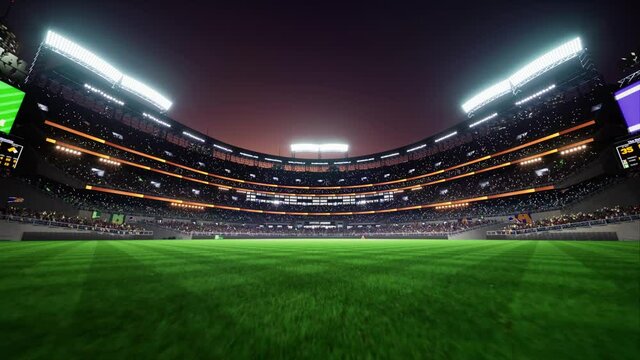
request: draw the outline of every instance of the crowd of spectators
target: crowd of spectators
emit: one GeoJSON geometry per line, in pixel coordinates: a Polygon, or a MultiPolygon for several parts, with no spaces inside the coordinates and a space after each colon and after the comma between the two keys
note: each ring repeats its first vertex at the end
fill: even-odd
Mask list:
{"type": "MultiPolygon", "coordinates": [[[[204,144],[184,136],[175,129],[161,126],[126,107],[114,108],[91,100],[89,94],[76,93],[71,96],[65,79],[49,75],[35,81],[47,106],[45,117],[73,129],[173,162],[227,177],[250,181],[298,186],[340,186],[366,184],[401,179],[440,170],[505,150],[582,123],[597,115],[592,111],[600,90],[596,83],[550,94],[539,100],[501,112],[500,116],[486,123],[464,131],[452,138],[415,151],[403,163],[371,162],[364,169],[355,164],[344,167],[329,167],[312,169],[260,162],[246,158],[239,160],[213,147],[210,138],[204,144]]],[[[40,145],[40,152],[50,164],[79,183],[184,200],[253,209],[279,211],[332,212],[381,210],[457,200],[489,195],[559,183],[589,163],[597,154],[598,149],[589,147],[583,151],[564,157],[557,155],[546,156],[539,162],[523,166],[514,164],[484,172],[478,170],[566,145],[593,135],[596,127],[589,127],[502,155],[422,179],[355,190],[286,190],[214,178],[127,152],[39,123],[28,129],[34,138],[50,137],[122,159],[181,175],[211,182],[212,186],[160,174],[126,165],[116,166],[100,162],[92,155],[77,156],[58,151],[50,144],[40,145]],[[250,201],[244,193],[219,189],[216,185],[230,185],[254,190],[319,194],[395,189],[400,186],[422,185],[429,182],[435,183],[415,190],[395,193],[384,201],[331,205],[307,205],[287,203],[276,199],[267,203],[250,201]],[[441,183],[435,181],[471,172],[477,173],[441,183]]],[[[428,209],[380,214],[340,216],[347,223],[369,223],[386,226],[436,220],[454,220],[554,209],[598,191],[616,179],[603,176],[566,189],[470,203],[465,208],[443,209],[428,209]]],[[[230,223],[263,224],[273,220],[291,226],[296,220],[296,216],[252,213],[216,209],[192,210],[171,207],[166,203],[150,200],[88,191],[39,176],[24,179],[33,185],[81,209],[110,211],[129,214],[230,223]]]]}
{"type": "Polygon", "coordinates": [[[521,213],[557,210],[593,195],[625,178],[616,176],[600,176],[564,189],[539,192],[470,203],[465,207],[441,210],[432,208],[379,214],[347,215],[331,217],[323,216],[304,216],[269,214],[258,214],[239,211],[216,209],[195,210],[173,207],[166,203],[147,199],[100,193],[88,190],[78,189],[41,177],[24,178],[25,181],[53,197],[61,199],[76,208],[92,211],[98,210],[150,218],[178,219],[237,224],[293,224],[298,221],[342,221],[347,224],[400,224],[433,221],[443,221],[470,218],[474,219],[510,215],[521,213]]]}
{"type": "MultiPolygon", "coordinates": [[[[524,143],[583,122],[591,118],[591,110],[597,90],[577,92],[566,91],[515,110],[453,138],[414,152],[408,162],[391,165],[380,164],[377,168],[363,169],[351,168],[342,172],[336,168],[327,168],[322,171],[290,171],[275,163],[259,166],[250,159],[245,158],[243,163],[213,155],[221,150],[212,147],[210,142],[204,145],[194,140],[173,134],[171,130],[158,125],[150,120],[128,114],[123,111],[98,111],[75,104],[47,88],[43,90],[48,96],[48,117],[67,126],[134,149],[198,169],[226,176],[252,181],[303,186],[338,186],[380,182],[409,177],[442,169],[524,143]]],[[[45,127],[46,132],[81,146],[94,148],[131,161],[141,162],[185,175],[193,175],[182,169],[170,169],[165,165],[142,158],[57,130],[45,127]]],[[[543,151],[561,144],[560,139],[553,139],[521,152],[504,156],[498,161],[509,161],[527,154],[528,151],[543,151]]],[[[490,159],[481,166],[493,165],[497,160],[490,159]]],[[[461,170],[457,170],[449,174],[455,176],[461,170]]],[[[474,170],[479,164],[464,170],[474,170]]],[[[564,140],[571,140],[572,134],[564,140]]],[[[228,185],[224,180],[219,182],[228,185]]]]}
{"type": "Polygon", "coordinates": [[[479,219],[475,220],[465,220],[425,223],[385,224],[362,224],[344,225],[340,223],[329,225],[282,224],[231,224],[175,221],[166,221],[159,223],[162,227],[192,235],[212,236],[216,235],[231,236],[282,236],[305,237],[352,237],[378,235],[416,236],[427,235],[448,235],[495,223],[495,221],[479,219]]]}
{"type": "Polygon", "coordinates": [[[569,214],[565,214],[537,220],[532,222],[520,221],[515,221],[503,230],[520,230],[571,224],[594,221],[616,219],[616,218],[640,215],[640,205],[634,206],[624,206],[606,207],[590,212],[580,212],[569,214]]]}
{"type": "Polygon", "coordinates": [[[51,226],[72,228],[90,230],[100,232],[113,232],[113,230],[121,232],[137,232],[146,231],[141,224],[133,223],[117,223],[105,221],[101,219],[94,219],[78,216],[69,216],[59,212],[53,211],[37,211],[20,207],[12,206],[2,210],[2,214],[3,219],[51,226]]]}
{"type": "MultiPolygon", "coordinates": [[[[301,201],[289,203],[268,193],[259,194],[263,202],[256,202],[245,193],[234,190],[220,189],[216,186],[205,185],[128,166],[113,166],[98,162],[97,157],[81,158],[62,153],[53,152],[48,155],[49,161],[65,173],[79,179],[81,183],[134,192],[196,202],[200,202],[263,210],[319,212],[361,211],[402,207],[458,200],[480,196],[496,194],[557,183],[585,165],[585,158],[593,155],[586,149],[584,154],[575,154],[569,157],[550,157],[531,165],[512,165],[442,183],[427,185],[415,190],[407,190],[391,194],[385,198],[378,195],[370,195],[360,198],[350,195],[351,203],[343,202],[333,199],[334,205],[321,205],[310,203],[305,203],[301,201]]],[[[425,183],[434,181],[425,178],[425,183]]],[[[298,193],[305,192],[294,190],[298,193]]]]}

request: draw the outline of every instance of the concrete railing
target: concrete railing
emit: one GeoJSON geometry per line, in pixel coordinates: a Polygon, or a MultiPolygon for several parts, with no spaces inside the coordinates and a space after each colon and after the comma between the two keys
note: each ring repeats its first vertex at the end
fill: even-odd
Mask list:
{"type": "Polygon", "coordinates": [[[545,226],[533,228],[521,229],[511,229],[505,230],[487,231],[487,235],[518,235],[554,231],[559,231],[584,227],[588,227],[608,225],[640,220],[640,215],[632,215],[628,216],[623,216],[614,218],[585,221],[549,226],[545,226]]]}
{"type": "Polygon", "coordinates": [[[82,224],[77,224],[60,221],[56,221],[9,215],[0,215],[0,220],[5,220],[11,222],[15,222],[27,224],[63,228],[85,231],[90,231],[117,236],[153,236],[153,231],[143,230],[134,230],[116,229],[92,225],[82,224]]]}

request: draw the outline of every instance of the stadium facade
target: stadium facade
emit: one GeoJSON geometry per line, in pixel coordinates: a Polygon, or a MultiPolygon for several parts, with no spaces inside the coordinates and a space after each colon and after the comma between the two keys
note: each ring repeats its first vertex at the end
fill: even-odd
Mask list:
{"type": "Polygon", "coordinates": [[[606,84],[579,38],[566,40],[539,54],[515,72],[502,74],[504,79],[463,102],[458,125],[406,146],[363,156],[311,160],[260,153],[212,138],[167,116],[172,101],[158,91],[125,74],[131,69],[118,69],[102,59],[97,48],[82,46],[55,32],[48,32],[33,62],[23,89],[28,95],[10,136],[25,147],[20,163],[4,181],[7,194],[24,193],[28,208],[61,212],[129,224],[141,224],[154,230],[155,237],[204,236],[358,236],[439,238],[505,236],[503,229],[509,221],[531,222],[568,211],[595,210],[599,206],[639,204],[639,193],[627,190],[638,180],[637,166],[625,166],[619,152],[620,145],[632,142],[610,86],[606,84]]]}

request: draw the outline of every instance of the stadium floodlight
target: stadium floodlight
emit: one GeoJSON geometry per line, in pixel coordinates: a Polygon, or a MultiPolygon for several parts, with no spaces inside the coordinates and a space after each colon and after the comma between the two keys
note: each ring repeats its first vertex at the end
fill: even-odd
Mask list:
{"type": "Polygon", "coordinates": [[[454,136],[457,135],[457,131],[453,131],[455,132],[450,133],[439,138],[434,141],[436,143],[454,136]]]}
{"type": "Polygon", "coordinates": [[[539,97],[544,94],[553,89],[556,87],[554,83],[553,85],[552,85],[533,94],[514,103],[517,107],[518,106],[538,97],[539,97]]]}
{"type": "Polygon", "coordinates": [[[258,156],[242,152],[240,152],[240,155],[247,157],[253,158],[256,159],[258,158],[258,156]]]}
{"type": "Polygon", "coordinates": [[[498,98],[511,92],[512,88],[510,83],[508,80],[504,80],[484,90],[467,101],[461,106],[466,114],[480,108],[498,98]]]}
{"type": "Polygon", "coordinates": [[[323,144],[317,144],[301,143],[299,144],[291,144],[290,148],[292,152],[297,153],[319,152],[332,153],[344,153],[348,152],[349,148],[349,144],[339,144],[335,143],[323,144]]]}
{"type": "Polygon", "coordinates": [[[428,145],[424,144],[420,144],[422,145],[419,145],[415,147],[411,148],[407,150],[407,153],[415,151],[426,147],[428,145]]]}
{"type": "Polygon", "coordinates": [[[133,78],[126,75],[100,57],[76,43],[50,30],[46,34],[43,45],[55,52],[65,57],[86,68],[92,72],[104,78],[116,86],[126,90],[157,107],[163,111],[169,110],[173,103],[155,90],[133,78]]]}
{"type": "Polygon", "coordinates": [[[291,144],[290,148],[292,152],[319,152],[319,145],[315,144],[291,144]]]}
{"type": "Polygon", "coordinates": [[[119,82],[123,75],[121,72],[104,60],[90,51],[52,31],[48,31],[45,38],[44,44],[53,51],[73,61],[113,83],[119,82]]]}
{"type": "Polygon", "coordinates": [[[170,109],[173,103],[155,90],[133,78],[126,75],[123,75],[120,85],[122,88],[138,96],[154,105],[160,109],[166,111],[170,109]]]}
{"type": "Polygon", "coordinates": [[[328,165],[328,162],[313,162],[310,164],[315,165],[328,165]]]}
{"type": "Polygon", "coordinates": [[[227,152],[233,152],[233,150],[229,148],[216,144],[213,144],[214,147],[227,152]]]}
{"type": "Polygon", "coordinates": [[[546,72],[579,55],[583,49],[581,39],[578,37],[557,47],[534,60],[523,67],[514,73],[506,79],[501,81],[477,94],[462,104],[462,108],[465,113],[470,113],[506,94],[513,91],[513,89],[521,87],[535,78],[546,72]]]}
{"type": "Polygon", "coordinates": [[[382,159],[383,159],[396,156],[399,155],[399,152],[394,152],[396,153],[387,154],[379,157],[382,159]]]}
{"type": "Polygon", "coordinates": [[[170,127],[172,126],[168,123],[158,119],[155,117],[149,114],[143,112],[143,117],[147,118],[154,121],[155,122],[166,127],[170,127]]]}
{"type": "Polygon", "coordinates": [[[334,162],[334,165],[340,165],[347,164],[351,164],[351,161],[340,161],[338,162],[334,162]]]}
{"type": "Polygon", "coordinates": [[[494,113],[490,115],[469,125],[469,129],[478,125],[494,118],[498,116],[498,113],[494,113]]]}
{"type": "Polygon", "coordinates": [[[125,104],[124,102],[110,95],[103,91],[92,86],[88,84],[84,84],[84,87],[89,91],[98,94],[104,98],[121,106],[125,104]]]}
{"type": "Polygon", "coordinates": [[[282,160],[271,158],[265,157],[264,159],[268,161],[280,163],[282,163],[282,160]]]}
{"type": "Polygon", "coordinates": [[[509,77],[509,80],[514,87],[519,87],[525,84],[541,74],[577,56],[583,49],[580,37],[563,44],[541,56],[525,66],[509,77]]]}
{"type": "Polygon", "coordinates": [[[367,162],[375,160],[374,158],[367,158],[365,159],[360,159],[356,161],[358,163],[367,162]]]}
{"type": "Polygon", "coordinates": [[[306,163],[305,162],[297,161],[288,161],[289,164],[295,164],[302,165],[306,165],[306,163]]]}
{"type": "Polygon", "coordinates": [[[205,140],[188,132],[184,131],[183,130],[182,134],[189,137],[193,139],[204,143],[205,141],[205,140]]]}

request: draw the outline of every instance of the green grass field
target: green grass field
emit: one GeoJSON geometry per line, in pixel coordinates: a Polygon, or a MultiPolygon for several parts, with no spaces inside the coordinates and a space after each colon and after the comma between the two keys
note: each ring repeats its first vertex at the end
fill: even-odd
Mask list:
{"type": "Polygon", "coordinates": [[[638,359],[640,355],[640,243],[590,242],[375,240],[228,240],[220,241],[125,241],[0,243],[0,359],[26,358],[61,359],[137,358],[433,358],[456,359],[638,359]]]}

